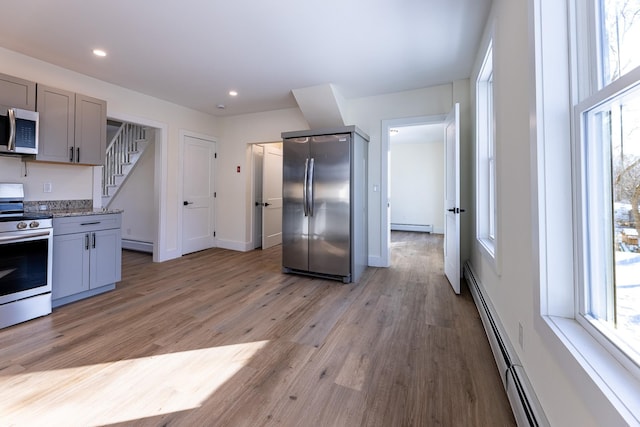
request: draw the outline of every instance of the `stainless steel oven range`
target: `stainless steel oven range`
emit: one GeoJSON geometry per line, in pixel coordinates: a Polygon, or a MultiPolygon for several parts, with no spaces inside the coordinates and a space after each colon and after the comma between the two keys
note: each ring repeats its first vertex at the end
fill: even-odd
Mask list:
{"type": "Polygon", "coordinates": [[[52,238],[53,234],[51,215],[24,212],[24,192],[23,185],[18,183],[0,183],[0,328],[6,327],[51,313],[52,238]]]}

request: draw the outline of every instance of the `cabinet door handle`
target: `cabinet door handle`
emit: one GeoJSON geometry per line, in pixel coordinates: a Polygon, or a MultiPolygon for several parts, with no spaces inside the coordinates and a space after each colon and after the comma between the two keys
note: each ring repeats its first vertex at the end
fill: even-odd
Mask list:
{"type": "Polygon", "coordinates": [[[92,248],[96,249],[96,234],[94,233],[92,233],[92,248]]]}
{"type": "Polygon", "coordinates": [[[85,250],[89,250],[89,234],[85,234],[85,250]]]}
{"type": "Polygon", "coordinates": [[[76,150],[77,153],[76,158],[76,162],[79,163],[80,161],[80,150],[79,146],[76,150]]]}
{"type": "Polygon", "coordinates": [[[74,150],[72,146],[70,149],[70,159],[69,161],[73,163],[74,161],[74,150]]]}

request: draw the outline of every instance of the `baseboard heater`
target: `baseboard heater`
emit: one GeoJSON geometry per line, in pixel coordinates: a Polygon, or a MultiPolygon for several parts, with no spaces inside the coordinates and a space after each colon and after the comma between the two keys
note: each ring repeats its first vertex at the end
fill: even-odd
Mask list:
{"type": "Polygon", "coordinates": [[[484,288],[478,281],[471,265],[468,261],[464,264],[464,275],[478,310],[493,353],[511,406],[518,426],[540,426],[547,427],[549,424],[523,368],[500,322],[490,301],[485,296],[484,288]]]}
{"type": "Polygon", "coordinates": [[[406,224],[391,223],[391,231],[409,231],[424,232],[433,233],[433,225],[406,224]]]}
{"type": "Polygon", "coordinates": [[[134,240],[128,239],[122,239],[122,248],[125,249],[149,253],[153,253],[153,243],[134,240]]]}

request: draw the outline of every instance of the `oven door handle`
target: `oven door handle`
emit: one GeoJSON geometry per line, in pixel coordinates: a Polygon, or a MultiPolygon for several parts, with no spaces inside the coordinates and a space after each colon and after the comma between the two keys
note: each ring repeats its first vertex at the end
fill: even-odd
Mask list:
{"type": "Polygon", "coordinates": [[[0,243],[1,243],[24,240],[29,238],[49,236],[50,235],[50,231],[43,231],[45,232],[31,233],[20,233],[19,235],[15,235],[4,237],[0,237],[0,243]]]}

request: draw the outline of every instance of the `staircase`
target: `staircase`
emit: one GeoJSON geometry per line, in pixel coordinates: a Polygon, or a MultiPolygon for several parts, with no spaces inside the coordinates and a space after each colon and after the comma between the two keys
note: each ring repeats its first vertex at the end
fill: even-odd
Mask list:
{"type": "Polygon", "coordinates": [[[107,148],[105,160],[105,164],[103,169],[102,204],[103,208],[108,208],[113,198],[118,192],[149,144],[145,127],[131,123],[122,123],[111,140],[107,148]]]}

